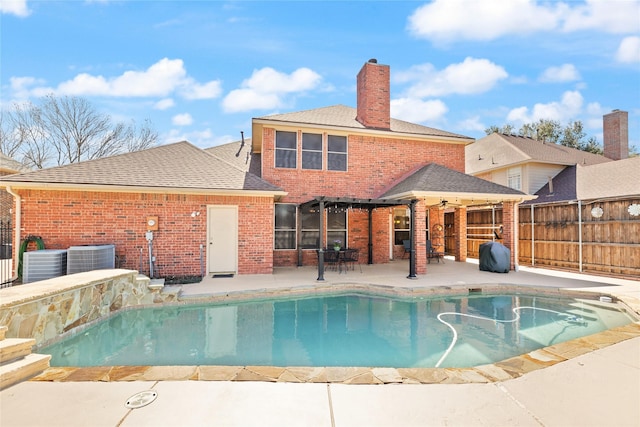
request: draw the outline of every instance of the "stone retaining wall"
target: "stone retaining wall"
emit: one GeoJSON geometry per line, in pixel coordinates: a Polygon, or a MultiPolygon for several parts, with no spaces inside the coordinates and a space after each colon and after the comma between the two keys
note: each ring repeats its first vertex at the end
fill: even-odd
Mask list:
{"type": "Polygon", "coordinates": [[[167,302],[175,299],[175,294],[167,294],[161,293],[162,286],[154,286],[149,279],[132,270],[112,269],[110,270],[99,270],[69,275],[0,290],[0,324],[9,327],[6,336],[12,338],[34,338],[37,346],[53,339],[66,331],[107,316],[111,313],[125,307],[149,305],[167,302]]]}

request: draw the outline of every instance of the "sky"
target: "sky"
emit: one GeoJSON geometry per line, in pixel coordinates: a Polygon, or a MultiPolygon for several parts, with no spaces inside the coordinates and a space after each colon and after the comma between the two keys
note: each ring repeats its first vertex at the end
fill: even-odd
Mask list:
{"type": "Polygon", "coordinates": [[[475,138],[484,137],[487,127],[532,123],[542,119],[557,120],[563,127],[576,119],[583,122],[586,134],[602,142],[602,117],[616,108],[629,112],[629,143],[640,150],[640,0],[535,1],[529,0],[338,1],[88,0],[0,0],[0,105],[4,110],[49,94],[84,97],[99,111],[118,121],[142,123],[147,119],[158,133],[160,144],[186,140],[204,149],[251,135],[251,118],[336,105],[356,106],[356,74],[371,57],[391,69],[391,117],[475,138]]]}

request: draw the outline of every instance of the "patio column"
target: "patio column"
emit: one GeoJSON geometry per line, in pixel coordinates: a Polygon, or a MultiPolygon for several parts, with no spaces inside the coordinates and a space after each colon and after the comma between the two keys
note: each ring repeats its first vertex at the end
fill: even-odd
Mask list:
{"type": "Polygon", "coordinates": [[[467,258],[467,207],[457,207],[454,212],[454,234],[456,237],[455,242],[455,248],[454,252],[456,261],[465,262],[467,258]]]}
{"type": "Polygon", "coordinates": [[[416,274],[427,274],[426,241],[426,235],[425,231],[427,227],[426,220],[426,209],[425,202],[421,200],[415,204],[415,220],[414,227],[415,231],[414,235],[415,239],[414,247],[416,253],[416,257],[415,261],[416,265],[416,274]]]}
{"type": "Polygon", "coordinates": [[[511,264],[510,269],[518,271],[518,202],[506,201],[503,204],[503,244],[510,250],[511,264]]]}
{"type": "Polygon", "coordinates": [[[318,256],[318,276],[317,281],[324,281],[324,275],[323,277],[324,269],[324,257],[323,244],[325,212],[325,208],[324,201],[320,201],[319,204],[320,221],[319,226],[319,236],[318,243],[319,241],[318,256]]]}

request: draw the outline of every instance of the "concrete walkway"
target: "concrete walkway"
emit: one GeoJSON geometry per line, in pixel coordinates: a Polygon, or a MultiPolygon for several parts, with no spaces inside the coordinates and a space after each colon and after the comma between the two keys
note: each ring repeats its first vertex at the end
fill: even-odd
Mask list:
{"type": "MultiPolygon", "coordinates": [[[[0,426],[280,426],[477,426],[640,426],[640,338],[634,338],[507,381],[482,384],[365,385],[206,381],[58,382],[23,382],[0,392],[0,426]],[[131,410],[124,404],[135,394],[147,390],[156,391],[157,398],[146,406],[131,410]]],[[[502,275],[478,271],[477,264],[448,261],[444,264],[431,264],[427,275],[409,281],[407,262],[398,262],[385,266],[363,266],[345,274],[326,272],[323,286],[356,283],[409,287],[458,286],[502,283],[571,288],[624,297],[629,301],[640,300],[640,282],[527,269],[502,275]]],[[[314,269],[304,267],[297,269],[280,269],[274,275],[211,279],[207,278],[202,283],[182,286],[184,297],[231,292],[248,292],[259,289],[284,289],[303,286],[318,286],[314,269]]]]}

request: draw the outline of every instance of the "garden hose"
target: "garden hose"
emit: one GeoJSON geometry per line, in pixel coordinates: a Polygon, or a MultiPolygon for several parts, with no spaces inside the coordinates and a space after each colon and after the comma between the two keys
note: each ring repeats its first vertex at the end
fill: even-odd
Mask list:
{"type": "Polygon", "coordinates": [[[18,268],[17,275],[18,273],[18,278],[22,279],[23,267],[23,256],[30,242],[35,242],[37,250],[41,250],[45,248],[44,242],[40,236],[28,235],[23,241],[21,245],[19,251],[18,264],[18,268]]]}

